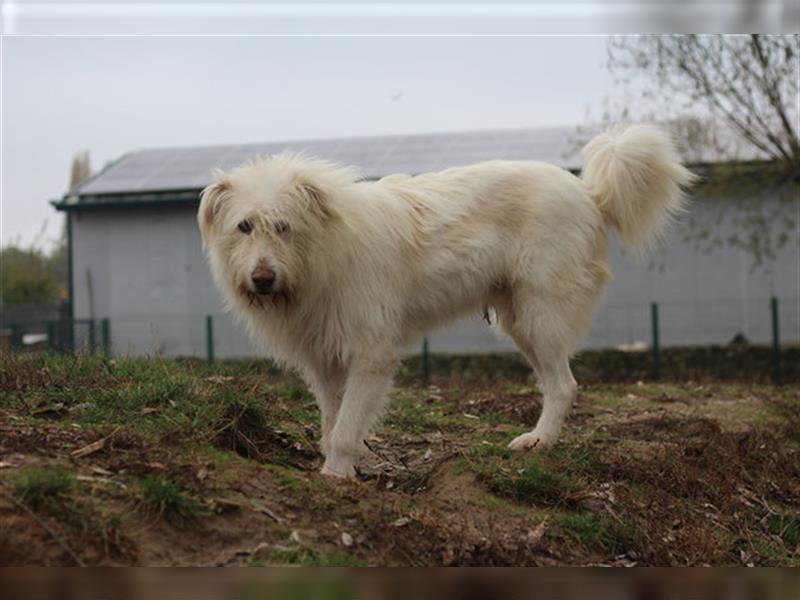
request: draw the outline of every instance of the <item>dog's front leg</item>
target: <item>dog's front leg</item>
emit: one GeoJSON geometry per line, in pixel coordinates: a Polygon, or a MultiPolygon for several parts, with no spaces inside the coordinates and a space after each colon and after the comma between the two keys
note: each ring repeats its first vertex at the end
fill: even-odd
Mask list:
{"type": "Polygon", "coordinates": [[[343,399],[330,438],[329,451],[322,469],[323,474],[345,477],[352,477],[355,473],[355,466],[359,458],[364,452],[364,441],[372,426],[384,407],[386,396],[391,386],[392,378],[398,363],[395,353],[389,349],[375,349],[370,353],[360,356],[352,361],[348,374],[343,399]]]}
{"type": "Polygon", "coordinates": [[[321,415],[321,430],[320,449],[326,458],[330,453],[330,438],[342,400],[343,392],[346,376],[346,372],[341,365],[306,367],[304,377],[315,396],[321,415]]]}

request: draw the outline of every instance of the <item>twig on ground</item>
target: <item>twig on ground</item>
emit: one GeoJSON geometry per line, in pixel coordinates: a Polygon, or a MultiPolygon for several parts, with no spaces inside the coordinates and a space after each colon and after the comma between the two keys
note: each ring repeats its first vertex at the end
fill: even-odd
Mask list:
{"type": "Polygon", "coordinates": [[[94,453],[104,448],[107,441],[111,439],[116,434],[120,427],[117,427],[108,435],[70,453],[70,457],[73,459],[77,459],[94,453]]]}

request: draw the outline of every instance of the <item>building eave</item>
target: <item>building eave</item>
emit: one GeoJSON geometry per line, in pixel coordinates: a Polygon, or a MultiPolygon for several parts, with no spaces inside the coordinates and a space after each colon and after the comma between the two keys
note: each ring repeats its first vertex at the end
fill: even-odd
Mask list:
{"type": "Polygon", "coordinates": [[[80,196],[69,195],[59,200],[52,200],[51,204],[57,211],[70,212],[88,210],[100,210],[120,208],[130,208],[188,206],[199,204],[201,189],[190,189],[186,190],[160,190],[137,193],[122,193],[80,196]]]}

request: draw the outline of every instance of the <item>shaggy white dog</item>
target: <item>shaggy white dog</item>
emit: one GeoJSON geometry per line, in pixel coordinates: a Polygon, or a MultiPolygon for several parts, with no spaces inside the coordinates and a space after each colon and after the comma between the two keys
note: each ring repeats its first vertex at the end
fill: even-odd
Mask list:
{"type": "Polygon", "coordinates": [[[543,409],[535,429],[512,440],[512,449],[543,448],[555,442],[578,388],[569,367],[569,357],[588,328],[597,300],[610,277],[607,265],[607,228],[613,225],[626,247],[637,253],[649,248],[684,201],[682,190],[694,176],[680,164],[669,136],[653,126],[633,126],[597,137],[586,146],[582,179],[550,164],[522,161],[494,161],[416,176],[392,175],[377,181],[360,181],[353,170],[296,155],[282,154],[223,173],[203,192],[198,218],[211,270],[230,310],[243,319],[252,338],[275,360],[300,372],[315,393],[322,417],[323,474],[352,476],[365,439],[383,407],[398,360],[395,349],[418,339],[426,332],[473,312],[493,309],[500,325],[531,363],[543,392],[543,409]]]}

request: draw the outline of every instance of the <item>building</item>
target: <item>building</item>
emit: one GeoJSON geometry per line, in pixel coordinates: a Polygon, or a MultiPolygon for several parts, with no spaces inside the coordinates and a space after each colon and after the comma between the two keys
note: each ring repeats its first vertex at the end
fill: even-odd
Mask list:
{"type": "MultiPolygon", "coordinates": [[[[577,172],[582,166],[574,130],[565,128],[392,136],[249,145],[151,149],[126,154],[52,204],[68,217],[72,314],[75,319],[108,320],[113,353],[205,356],[207,349],[207,316],[212,316],[215,355],[221,357],[249,356],[255,352],[239,326],[225,313],[205,262],[195,216],[200,190],[211,181],[213,168],[229,169],[257,155],[266,155],[289,149],[359,167],[367,179],[399,172],[414,174],[496,158],[543,160],[577,172]]],[[[586,347],[646,346],[651,340],[651,302],[660,304],[660,339],[663,345],[726,344],[739,333],[754,343],[769,343],[771,331],[769,301],[773,296],[779,299],[781,338],[790,344],[800,341],[800,292],[798,288],[798,205],[796,197],[788,201],[761,186],[736,186],[723,192],[711,188],[695,203],[647,265],[638,264],[612,240],[611,260],[615,278],[598,312],[586,347]],[[743,217],[756,215],[771,243],[781,237],[780,249],[754,269],[752,252],[731,244],[729,239],[741,231],[743,217]],[[719,237],[724,242],[705,252],[686,239],[688,234],[701,239],[703,227],[710,229],[707,243],[719,237]]],[[[488,352],[514,349],[509,340],[499,339],[477,314],[446,331],[432,333],[429,340],[432,352],[488,352]]],[[[712,156],[695,165],[713,178],[715,163],[712,156]]],[[[750,161],[750,170],[758,171],[768,164],[750,161]]]]}

